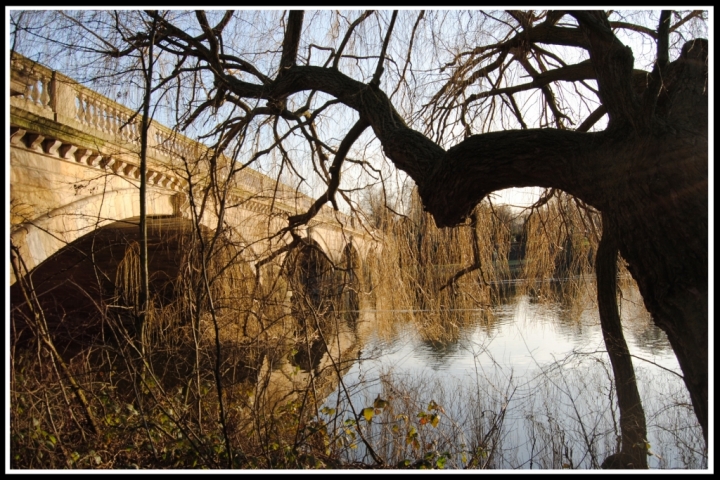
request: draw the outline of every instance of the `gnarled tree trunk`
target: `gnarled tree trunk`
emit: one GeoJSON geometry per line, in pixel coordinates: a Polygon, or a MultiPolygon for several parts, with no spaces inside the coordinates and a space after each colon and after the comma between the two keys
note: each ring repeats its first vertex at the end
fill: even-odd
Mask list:
{"type": "Polygon", "coordinates": [[[617,305],[617,246],[615,234],[608,225],[604,222],[602,238],[598,247],[596,258],[597,294],[602,333],[612,367],[620,412],[621,450],[608,458],[602,463],[603,468],[625,468],[648,469],[646,440],[647,436],[645,415],[638,389],[631,357],[622,330],[621,321],[617,305]]]}

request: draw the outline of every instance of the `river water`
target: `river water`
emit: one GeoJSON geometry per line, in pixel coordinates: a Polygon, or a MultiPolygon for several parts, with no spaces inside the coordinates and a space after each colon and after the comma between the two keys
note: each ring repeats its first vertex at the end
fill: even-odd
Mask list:
{"type": "MultiPolygon", "coordinates": [[[[453,339],[440,342],[428,340],[420,333],[424,312],[415,312],[413,321],[407,321],[408,311],[362,311],[362,320],[375,323],[363,345],[357,361],[348,370],[339,389],[324,402],[340,414],[334,421],[357,418],[366,439],[386,463],[427,459],[436,467],[438,458],[445,468],[481,467],[502,469],[577,468],[597,468],[606,456],[615,452],[619,427],[610,366],[602,338],[596,306],[589,295],[583,301],[567,304],[540,302],[523,295],[492,308],[492,321],[478,309],[456,312],[464,320],[453,339]],[[362,416],[363,409],[370,407],[388,403],[384,408],[373,409],[370,423],[362,416]]],[[[701,430],[695,419],[676,359],[664,333],[652,323],[636,290],[625,291],[620,305],[626,339],[631,352],[648,425],[649,461],[650,468],[675,469],[700,469],[708,467],[701,430]]],[[[363,442],[354,437],[348,439],[347,459],[373,463],[363,442]]]]}

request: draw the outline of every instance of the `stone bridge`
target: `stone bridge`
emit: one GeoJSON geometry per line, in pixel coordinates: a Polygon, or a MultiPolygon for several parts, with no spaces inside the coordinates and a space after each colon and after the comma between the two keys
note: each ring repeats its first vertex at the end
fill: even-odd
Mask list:
{"type": "MultiPolygon", "coordinates": [[[[55,71],[21,57],[16,57],[11,64],[10,133],[10,237],[13,246],[17,248],[28,272],[33,272],[71,245],[86,255],[91,243],[112,237],[111,232],[135,232],[140,216],[139,189],[140,115],[55,71]]],[[[209,200],[201,210],[203,186],[209,183],[208,157],[211,153],[207,147],[153,121],[148,134],[147,205],[148,229],[156,244],[174,231],[191,228],[196,219],[211,232],[220,227],[237,241],[245,245],[244,258],[252,266],[289,241],[289,235],[276,235],[287,223],[287,216],[307,211],[314,200],[247,167],[233,177],[221,222],[217,203],[209,200]]],[[[323,251],[330,261],[338,265],[350,256],[363,260],[377,244],[371,233],[355,223],[353,218],[325,207],[299,234],[323,251]]],[[[220,178],[238,165],[221,156],[218,172],[220,178]]],[[[154,248],[157,257],[152,266],[162,269],[164,260],[170,253],[154,248]]],[[[17,281],[11,266],[10,284],[17,281]]]]}

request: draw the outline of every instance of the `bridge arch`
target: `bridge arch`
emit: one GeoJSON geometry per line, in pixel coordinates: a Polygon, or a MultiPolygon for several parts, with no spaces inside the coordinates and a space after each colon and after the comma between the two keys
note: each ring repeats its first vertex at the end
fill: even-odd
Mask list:
{"type": "Polygon", "coordinates": [[[328,253],[318,242],[311,238],[307,238],[302,245],[294,250],[286,261],[286,274],[292,290],[293,302],[296,310],[301,311],[311,307],[321,312],[331,307],[334,294],[333,278],[335,270],[334,263],[328,253]]]}
{"type": "Polygon", "coordinates": [[[319,228],[315,227],[307,228],[307,238],[312,244],[321,249],[327,258],[333,263],[338,263],[341,259],[341,252],[333,248],[326,238],[327,235],[322,232],[319,228]]]}
{"type": "MultiPolygon", "coordinates": [[[[55,209],[31,221],[14,227],[11,236],[12,243],[17,247],[29,271],[31,271],[57,252],[93,231],[119,221],[139,216],[140,211],[138,191],[135,187],[84,197],[74,202],[55,209]]],[[[147,208],[148,216],[174,216],[174,209],[169,195],[161,191],[149,189],[147,208]]],[[[14,274],[11,274],[11,283],[15,282],[14,274]]]]}
{"type": "MultiPolygon", "coordinates": [[[[59,328],[67,330],[66,335],[60,334],[59,338],[78,339],[99,329],[98,319],[113,312],[126,316],[123,311],[138,305],[139,248],[139,216],[116,221],[109,221],[103,226],[90,231],[52,254],[27,274],[51,329],[57,332],[59,328]]],[[[150,293],[156,308],[173,304],[176,312],[182,311],[185,298],[189,289],[200,282],[197,264],[200,256],[193,241],[197,236],[195,226],[190,219],[169,215],[149,215],[148,220],[148,253],[150,293]]],[[[214,301],[226,310],[232,309],[242,313],[248,310],[255,270],[250,266],[255,256],[237,232],[231,236],[221,235],[208,264],[208,270],[214,301]]],[[[27,308],[20,284],[26,282],[16,282],[11,288],[11,302],[14,308],[22,310],[27,308]]],[[[202,225],[202,235],[209,238],[214,232],[202,225]]]]}

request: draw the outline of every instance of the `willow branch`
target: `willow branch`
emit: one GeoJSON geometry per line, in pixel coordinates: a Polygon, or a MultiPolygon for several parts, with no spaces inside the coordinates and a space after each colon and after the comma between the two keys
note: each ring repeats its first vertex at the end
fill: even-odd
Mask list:
{"type": "Polygon", "coordinates": [[[405,63],[397,85],[393,92],[391,93],[390,98],[392,98],[399,89],[402,81],[404,80],[408,65],[411,63],[411,57],[416,31],[419,25],[420,21],[424,18],[425,10],[421,10],[419,14],[413,27],[411,34],[405,63]]]}
{"type": "Polygon", "coordinates": [[[333,69],[337,69],[340,60],[345,47],[347,44],[355,28],[367,18],[375,11],[372,10],[367,10],[350,25],[347,31],[335,56],[332,67],[333,69]]]}
{"type": "Polygon", "coordinates": [[[397,18],[398,10],[394,10],[391,19],[390,24],[383,43],[379,60],[378,61],[375,72],[371,81],[370,84],[372,86],[378,87],[380,83],[380,78],[384,70],[384,62],[387,48],[394,26],[396,18],[397,18]]]}
{"type": "MultiPolygon", "coordinates": [[[[480,251],[479,249],[480,241],[477,229],[478,218],[476,210],[473,210],[470,216],[471,220],[471,227],[473,235],[473,264],[462,269],[457,272],[439,289],[441,291],[450,286],[455,285],[460,278],[476,270],[481,270],[482,267],[480,251]]],[[[485,283],[485,281],[481,274],[481,278],[485,283]]]]}

